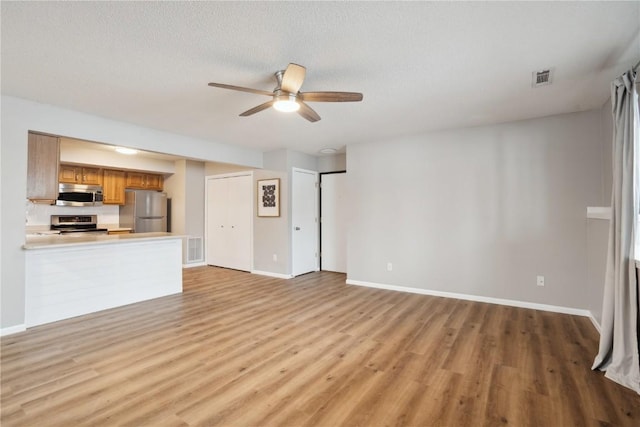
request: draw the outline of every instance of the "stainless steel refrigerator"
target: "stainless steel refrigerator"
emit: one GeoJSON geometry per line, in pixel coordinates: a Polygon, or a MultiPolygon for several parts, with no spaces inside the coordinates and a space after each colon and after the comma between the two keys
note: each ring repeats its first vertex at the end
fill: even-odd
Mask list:
{"type": "Polygon", "coordinates": [[[132,228],[132,232],[136,233],[151,232],[167,232],[167,194],[162,192],[143,190],[126,190],[125,195],[125,205],[120,205],[119,216],[119,223],[120,227],[125,227],[132,228]]]}

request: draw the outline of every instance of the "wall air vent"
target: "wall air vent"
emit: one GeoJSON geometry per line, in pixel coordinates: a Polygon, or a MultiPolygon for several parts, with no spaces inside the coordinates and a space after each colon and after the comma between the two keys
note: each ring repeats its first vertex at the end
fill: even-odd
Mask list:
{"type": "Polygon", "coordinates": [[[532,87],[534,88],[542,86],[549,85],[552,83],[552,69],[544,69],[546,70],[534,71],[532,74],[532,87]]]}
{"type": "Polygon", "coordinates": [[[203,241],[202,237],[193,237],[189,236],[187,239],[187,264],[197,262],[203,262],[203,241]]]}

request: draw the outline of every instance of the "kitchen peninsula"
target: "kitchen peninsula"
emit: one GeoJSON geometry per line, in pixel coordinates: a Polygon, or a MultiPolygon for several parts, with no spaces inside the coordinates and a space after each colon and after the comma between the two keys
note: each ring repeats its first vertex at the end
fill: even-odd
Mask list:
{"type": "Polygon", "coordinates": [[[26,303],[25,324],[30,327],[150,299],[182,292],[182,236],[169,233],[137,233],[133,234],[99,235],[67,235],[28,236],[23,246],[26,258],[26,303]]]}

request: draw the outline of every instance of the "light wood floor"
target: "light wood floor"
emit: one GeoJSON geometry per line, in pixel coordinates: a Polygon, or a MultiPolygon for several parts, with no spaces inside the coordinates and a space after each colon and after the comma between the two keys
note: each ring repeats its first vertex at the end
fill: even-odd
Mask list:
{"type": "Polygon", "coordinates": [[[280,280],[211,267],[184,270],[184,293],[37,327],[1,339],[1,426],[95,426],[106,425],[151,426],[299,426],[390,426],[481,426],[485,425],[554,426],[640,425],[640,396],[589,370],[597,348],[597,333],[587,318],[345,285],[345,275],[325,272],[309,274],[292,280],[280,280]]]}

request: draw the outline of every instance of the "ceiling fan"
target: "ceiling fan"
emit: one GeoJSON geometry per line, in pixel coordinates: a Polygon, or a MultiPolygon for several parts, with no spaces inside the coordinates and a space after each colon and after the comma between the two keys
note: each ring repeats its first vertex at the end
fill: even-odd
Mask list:
{"type": "Polygon", "coordinates": [[[361,101],[363,97],[362,93],[350,92],[301,92],[300,89],[303,83],[306,72],[306,68],[298,64],[290,63],[285,70],[276,71],[275,75],[277,82],[276,88],[271,92],[263,90],[249,88],[218,83],[208,83],[209,86],[269,96],[273,99],[250,109],[240,114],[243,117],[252,115],[273,106],[276,110],[284,112],[297,112],[304,118],[311,122],[315,122],[320,120],[320,116],[305,102],[354,102],[361,101]]]}

